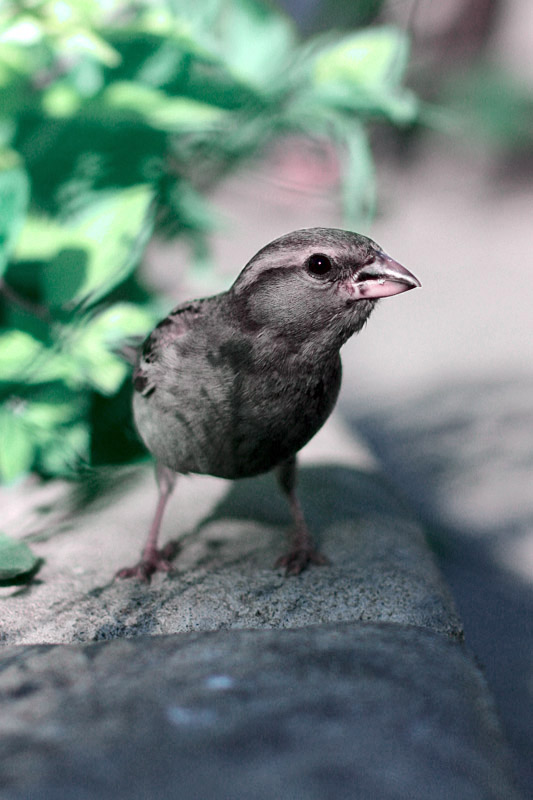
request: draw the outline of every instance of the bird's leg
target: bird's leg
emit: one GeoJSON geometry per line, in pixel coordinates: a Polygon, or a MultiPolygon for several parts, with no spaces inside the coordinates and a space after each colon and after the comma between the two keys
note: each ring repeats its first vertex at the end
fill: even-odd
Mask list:
{"type": "Polygon", "coordinates": [[[297,465],[296,456],[292,456],[278,467],[277,476],[280,487],[287,496],[294,525],[291,541],[291,547],[288,553],[277,560],[275,567],[285,567],[287,575],[296,575],[303,571],[311,563],[319,565],[328,564],[328,559],[319,552],[315,547],[313,539],[307,527],[301,506],[296,493],[296,479],[297,465]]]}
{"type": "Polygon", "coordinates": [[[142,553],[141,559],[136,565],[119,570],[115,575],[119,578],[136,577],[149,583],[152,574],[158,571],[168,572],[171,568],[171,561],[175,553],[175,545],[170,543],[161,549],[157,548],[158,537],[163,516],[166,505],[176,483],[177,475],[174,471],[158,462],[156,466],[156,478],[159,492],[157,505],[145,546],[142,553]]]}

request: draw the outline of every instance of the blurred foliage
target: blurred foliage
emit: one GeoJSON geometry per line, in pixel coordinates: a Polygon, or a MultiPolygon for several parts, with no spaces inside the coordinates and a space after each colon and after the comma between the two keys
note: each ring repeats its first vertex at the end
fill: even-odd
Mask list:
{"type": "Polygon", "coordinates": [[[40,559],[35,556],[25,542],[15,540],[0,532],[0,586],[16,583],[26,582],[38,569],[40,565],[40,559]]]}
{"type": "Polygon", "coordinates": [[[299,22],[301,29],[309,33],[331,29],[333,19],[335,29],[351,29],[373,23],[383,10],[386,4],[384,0],[333,0],[317,0],[304,6],[297,0],[283,0],[284,7],[290,10],[294,8],[298,10],[299,22]]]}
{"type": "Polygon", "coordinates": [[[453,111],[461,129],[469,141],[475,141],[477,146],[483,143],[504,153],[515,153],[519,151],[530,151],[533,147],[533,97],[530,87],[522,84],[516,77],[500,68],[492,65],[478,63],[468,72],[449,76],[442,94],[442,101],[453,111]]]}
{"type": "Polygon", "coordinates": [[[406,36],[392,27],[368,27],[342,37],[327,34],[300,43],[289,19],[269,4],[255,0],[21,0],[4,0],[0,7],[0,475],[8,484],[33,468],[46,475],[70,475],[86,465],[132,459],[139,451],[129,418],[128,367],[119,352],[122,343],[145,336],[157,318],[157,303],[140,284],[136,269],[152,232],[187,236],[195,253],[206,254],[208,236],[218,221],[205,198],[207,189],[243,159],[255,154],[278,137],[293,134],[330,139],[336,143],[343,166],[346,221],[349,226],[373,210],[373,166],[366,125],[371,119],[406,125],[418,116],[416,97],[401,85],[410,50],[406,36]]]}

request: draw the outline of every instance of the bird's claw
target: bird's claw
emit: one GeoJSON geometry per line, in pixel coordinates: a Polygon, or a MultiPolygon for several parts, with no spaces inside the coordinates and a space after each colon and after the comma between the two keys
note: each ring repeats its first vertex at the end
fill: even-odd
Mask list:
{"type": "Polygon", "coordinates": [[[148,555],[143,557],[139,562],[131,567],[126,567],[119,570],[115,573],[115,578],[123,579],[133,577],[138,579],[145,583],[149,583],[153,574],[157,572],[169,572],[172,568],[172,560],[175,556],[177,551],[176,545],[171,542],[160,550],[155,550],[148,555]]]}
{"type": "Polygon", "coordinates": [[[307,568],[310,564],[314,564],[320,566],[326,565],[330,563],[328,558],[318,551],[313,548],[300,547],[292,550],[285,555],[278,558],[275,564],[275,568],[285,568],[287,575],[298,575],[307,568]]]}

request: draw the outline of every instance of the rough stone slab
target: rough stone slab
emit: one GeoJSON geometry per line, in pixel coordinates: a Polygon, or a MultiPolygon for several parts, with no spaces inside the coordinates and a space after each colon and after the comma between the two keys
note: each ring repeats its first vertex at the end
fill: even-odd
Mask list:
{"type": "Polygon", "coordinates": [[[286,505],[272,475],[231,483],[203,477],[182,478],[165,519],[163,539],[177,538],[181,545],[173,575],[157,575],[149,587],[135,580],[113,581],[115,570],[137,559],[148,527],[156,495],[151,469],[141,470],[121,494],[106,495],[97,509],[71,518],[46,541],[35,542],[33,549],[47,561],[30,587],[1,589],[0,635],[4,643],[64,643],[140,635],[235,628],[290,628],[337,621],[388,621],[425,627],[459,637],[462,629],[449,594],[436,569],[421,530],[377,471],[367,452],[334,420],[315,440],[304,459],[300,477],[301,497],[307,519],[331,565],[311,568],[298,577],[285,578],[283,571],[272,569],[277,557],[286,549],[286,529],[290,521],[286,505]]]}
{"type": "Polygon", "coordinates": [[[357,624],[310,627],[298,630],[231,631],[152,637],[80,645],[7,647],[0,651],[0,780],[6,800],[43,800],[169,797],[235,800],[320,800],[324,798],[372,800],[518,800],[509,776],[507,758],[483,681],[458,642],[431,632],[392,624],[357,624]]]}

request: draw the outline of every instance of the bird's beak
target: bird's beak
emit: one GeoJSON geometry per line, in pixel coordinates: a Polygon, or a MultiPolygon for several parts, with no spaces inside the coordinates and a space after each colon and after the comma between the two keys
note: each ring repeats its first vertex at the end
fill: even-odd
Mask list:
{"type": "Polygon", "coordinates": [[[420,281],[408,270],[385,253],[379,253],[374,260],[358,271],[350,283],[349,290],[352,299],[375,299],[395,295],[421,286],[420,281]]]}

